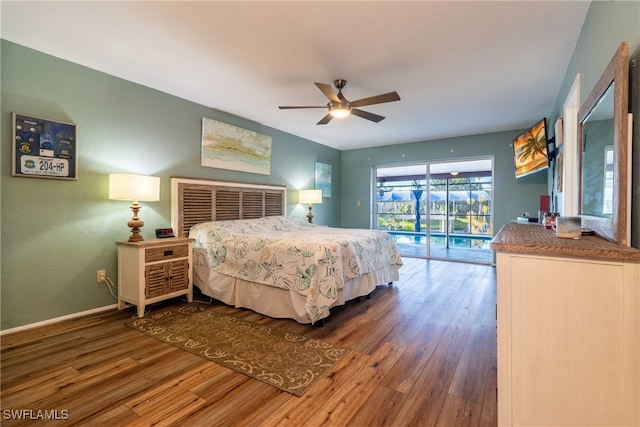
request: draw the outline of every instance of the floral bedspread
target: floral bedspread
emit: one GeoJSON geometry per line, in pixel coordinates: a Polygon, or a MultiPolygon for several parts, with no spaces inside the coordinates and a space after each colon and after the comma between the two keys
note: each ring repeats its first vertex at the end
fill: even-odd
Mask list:
{"type": "Polygon", "coordinates": [[[356,277],[390,265],[401,266],[402,261],[392,238],[387,232],[373,230],[333,228],[316,225],[286,216],[277,216],[250,220],[221,221],[202,223],[192,227],[188,236],[195,239],[193,250],[195,265],[208,267],[219,273],[245,280],[294,291],[306,297],[305,310],[313,322],[319,319],[337,299],[337,290],[344,286],[344,280],[356,277]]]}

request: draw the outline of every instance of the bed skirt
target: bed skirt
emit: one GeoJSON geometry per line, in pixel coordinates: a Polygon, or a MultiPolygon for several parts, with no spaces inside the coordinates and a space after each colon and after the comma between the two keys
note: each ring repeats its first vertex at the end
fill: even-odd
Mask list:
{"type": "MultiPolygon", "coordinates": [[[[239,308],[246,308],[274,318],[291,318],[302,324],[308,324],[312,323],[305,310],[305,296],[292,291],[238,279],[218,273],[208,268],[200,266],[193,266],[194,277],[193,282],[203,294],[229,305],[239,308]]],[[[399,266],[392,265],[355,278],[346,280],[343,288],[338,290],[338,297],[332,307],[342,305],[347,301],[370,294],[379,285],[399,280],[399,266]]],[[[329,317],[329,310],[321,318],[329,317]]]]}

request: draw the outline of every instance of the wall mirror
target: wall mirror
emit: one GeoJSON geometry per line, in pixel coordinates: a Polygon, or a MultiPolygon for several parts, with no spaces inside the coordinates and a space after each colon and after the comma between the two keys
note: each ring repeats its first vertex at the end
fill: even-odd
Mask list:
{"type": "Polygon", "coordinates": [[[629,245],[630,241],[630,151],[628,121],[628,103],[629,49],[628,42],[623,42],[618,49],[578,113],[579,130],[578,134],[579,198],[579,211],[583,225],[605,238],[623,245],[629,245]]]}

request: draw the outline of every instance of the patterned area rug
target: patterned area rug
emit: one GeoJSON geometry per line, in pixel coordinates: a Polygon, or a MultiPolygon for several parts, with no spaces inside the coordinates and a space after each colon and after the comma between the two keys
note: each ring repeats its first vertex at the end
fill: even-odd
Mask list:
{"type": "Polygon", "coordinates": [[[282,330],[260,325],[216,312],[210,308],[193,305],[187,305],[149,314],[142,318],[128,321],[127,325],[154,338],[276,387],[297,396],[301,396],[347,354],[350,350],[316,340],[288,333],[282,330]]]}

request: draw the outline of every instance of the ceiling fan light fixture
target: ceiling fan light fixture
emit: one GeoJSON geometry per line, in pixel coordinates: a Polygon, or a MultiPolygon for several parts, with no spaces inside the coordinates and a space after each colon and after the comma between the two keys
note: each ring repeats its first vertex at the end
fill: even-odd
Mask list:
{"type": "Polygon", "coordinates": [[[347,100],[341,91],[346,84],[346,80],[339,79],[334,81],[334,85],[338,90],[337,94],[328,84],[316,82],[316,87],[328,98],[329,102],[323,106],[279,106],[280,109],[289,109],[326,108],[329,112],[315,125],[326,125],[334,118],[344,118],[352,114],[361,118],[377,123],[386,118],[385,117],[359,109],[359,107],[396,101],[401,100],[397,92],[391,92],[352,101],[347,100]]]}
{"type": "Polygon", "coordinates": [[[329,113],[335,118],[344,118],[351,114],[351,106],[347,104],[344,104],[332,102],[329,106],[329,113]]]}

